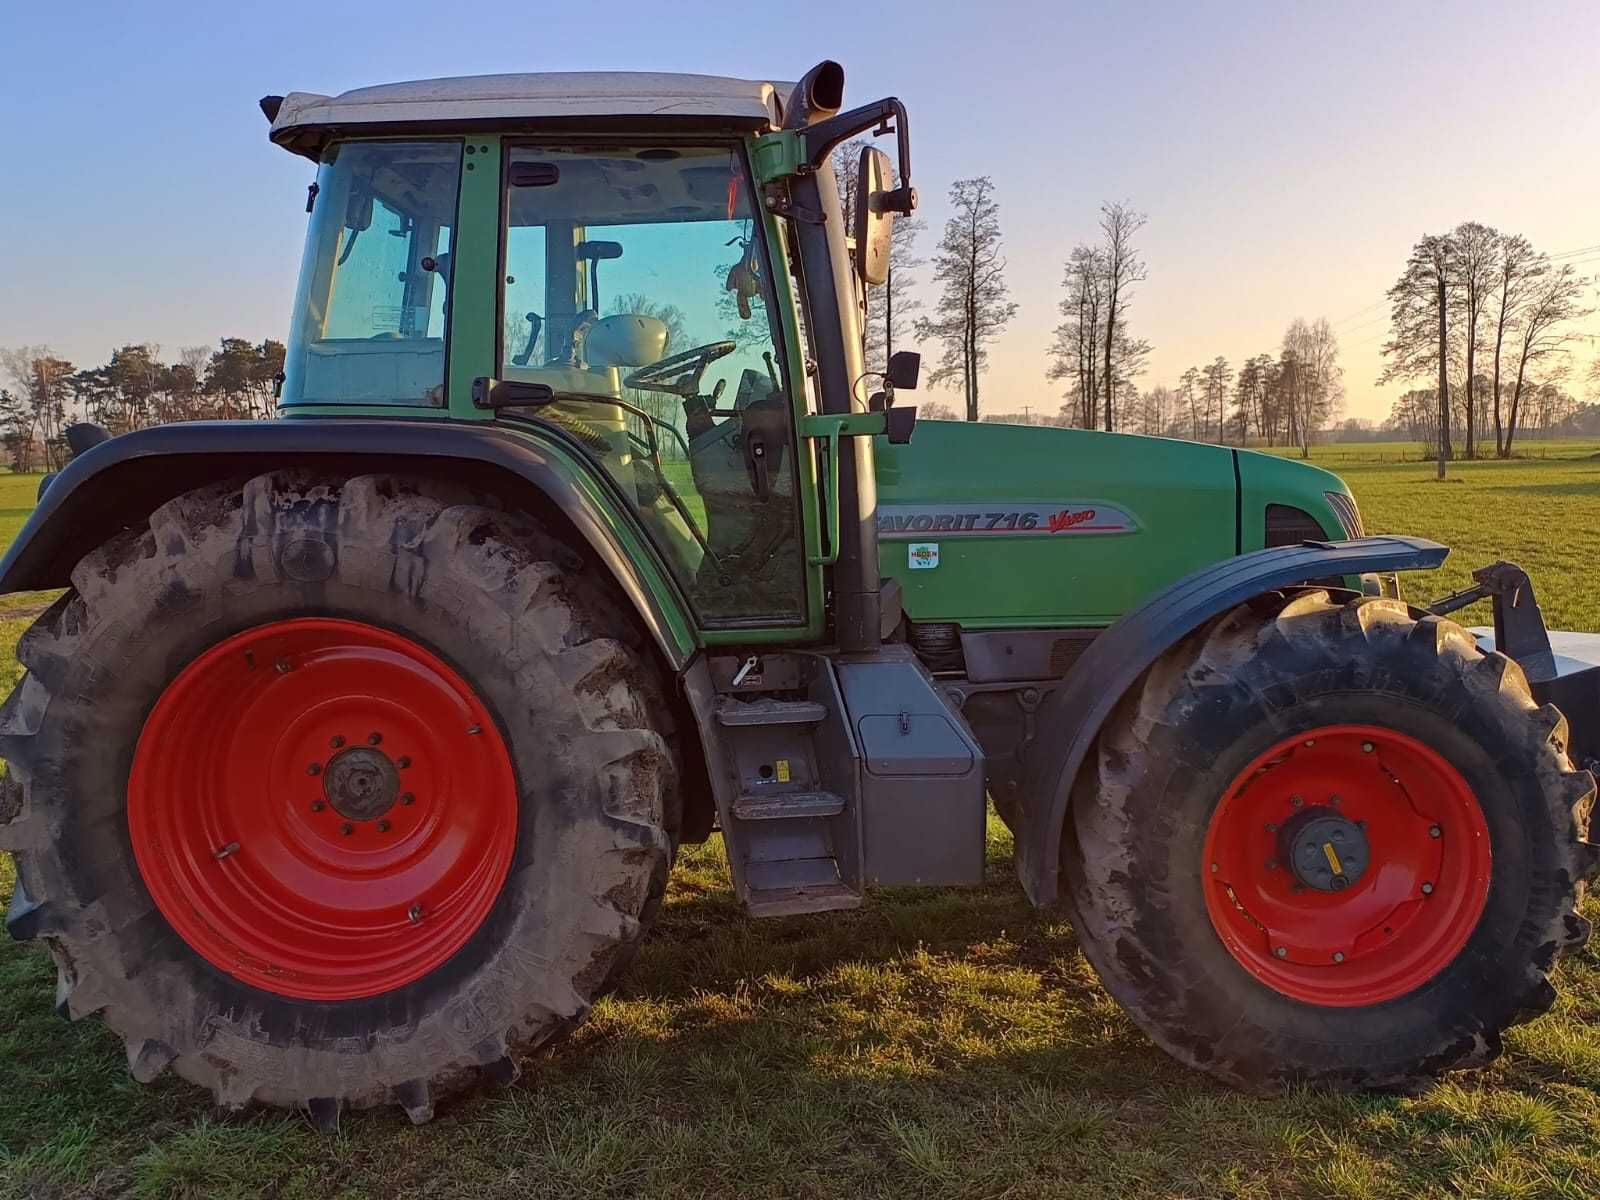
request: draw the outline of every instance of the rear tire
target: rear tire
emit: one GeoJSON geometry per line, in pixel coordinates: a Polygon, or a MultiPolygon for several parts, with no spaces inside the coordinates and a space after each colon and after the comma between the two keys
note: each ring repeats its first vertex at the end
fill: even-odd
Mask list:
{"type": "Polygon", "coordinates": [[[1567,723],[1553,707],[1535,704],[1521,669],[1502,654],[1483,654],[1462,627],[1383,598],[1338,604],[1319,591],[1263,598],[1214,620],[1168,652],[1120,705],[1099,737],[1097,767],[1080,777],[1062,855],[1079,942],[1108,989],[1151,1038],[1180,1060],[1243,1089],[1271,1092],[1302,1081],[1349,1088],[1414,1089],[1444,1070],[1484,1064],[1499,1054],[1504,1029],[1547,1010],[1555,995],[1547,975],[1561,953],[1586,941],[1589,926],[1578,914],[1594,780],[1566,757],[1567,723]],[[1369,924],[1375,888],[1396,873],[1415,875],[1389,918],[1369,924]],[[1362,858],[1322,871],[1321,829],[1358,841],[1362,858]],[[1300,917],[1303,937],[1292,949],[1272,929],[1300,917]],[[1291,872],[1287,852],[1306,852],[1306,874],[1291,872]],[[1321,730],[1345,744],[1307,750],[1321,730]],[[1295,830],[1310,830],[1309,845],[1284,846],[1295,830]],[[1240,851],[1229,860],[1219,849],[1229,836],[1240,851]]]}
{"type": "MultiPolygon", "coordinates": [[[[661,900],[681,808],[670,708],[650,650],[610,579],[548,530],[428,480],[286,471],[185,494],[85,558],[73,572],[73,587],[23,636],[17,655],[28,671],[0,713],[0,752],[11,767],[0,801],[0,844],[15,851],[18,879],[8,924],[14,936],[43,938],[58,964],[58,1006],[74,1019],[97,1011],[126,1041],[130,1071],[146,1082],[169,1066],[233,1109],[253,1101],[306,1109],[321,1126],[335,1124],[341,1107],[397,1102],[418,1123],[431,1117],[436,1098],[483,1076],[511,1081],[519,1056],[572,1030],[629,959],[661,900]],[[494,723],[470,743],[499,745],[507,793],[482,836],[508,860],[478,895],[483,909],[424,974],[394,959],[392,987],[339,978],[336,959],[323,976],[302,949],[319,930],[360,950],[379,923],[407,930],[404,903],[391,918],[340,913],[341,877],[332,874],[304,939],[282,939],[294,969],[192,934],[218,915],[249,917],[249,896],[215,899],[260,844],[189,857],[217,870],[189,889],[148,870],[183,850],[186,810],[168,799],[157,836],[136,807],[130,824],[130,772],[184,765],[179,755],[223,763],[234,732],[220,700],[216,726],[156,720],[176,678],[222,642],[265,629],[366,630],[416,672],[435,662],[494,723]]],[[[237,814],[204,774],[187,776],[198,797],[193,823],[219,842],[237,814]]],[[[298,776],[260,794],[295,815],[324,795],[295,759],[298,776]]],[[[443,791],[458,760],[443,756],[429,769],[443,791]]],[[[338,813],[318,810],[324,833],[338,846],[338,813]]],[[[277,893],[261,914],[298,920],[277,893]]],[[[425,803],[387,813],[397,832],[425,803]]],[[[449,795],[457,806],[479,802],[470,785],[449,795]]],[[[295,825],[273,852],[312,835],[295,825]]],[[[363,835],[385,814],[355,812],[363,835]]],[[[323,699],[353,712],[337,683],[323,699]]],[[[391,769],[374,758],[362,787],[391,769]]],[[[273,663],[249,662],[273,686],[273,663]]],[[[299,666],[282,658],[283,679],[299,666]]]]}

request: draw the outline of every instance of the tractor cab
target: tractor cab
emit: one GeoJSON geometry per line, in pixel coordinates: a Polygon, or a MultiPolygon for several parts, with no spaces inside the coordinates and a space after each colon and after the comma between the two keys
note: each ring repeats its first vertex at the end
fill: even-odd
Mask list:
{"type": "MultiPolygon", "coordinates": [[[[797,86],[692,77],[623,74],[506,76],[372,87],[333,98],[300,94],[266,100],[274,140],[318,162],[306,203],[311,217],[279,404],[285,416],[312,417],[375,411],[484,420],[554,431],[604,473],[607,485],[631,510],[694,605],[699,623],[823,629],[822,568],[838,559],[821,526],[835,505],[852,503],[854,472],[847,466],[837,496],[819,494],[838,466],[802,440],[807,417],[863,410],[844,383],[861,377],[859,303],[863,280],[880,272],[892,210],[877,220],[882,230],[847,241],[827,152],[846,135],[884,123],[885,102],[840,123],[836,115],[843,76],[830,63],[797,86]],[[790,182],[803,179],[816,194],[813,244],[798,231],[790,182]],[[821,379],[813,366],[835,344],[851,351],[821,379]],[[856,244],[878,256],[853,267],[847,255],[856,244]]],[[[871,179],[882,185],[890,175],[874,151],[871,179]]],[[[869,545],[861,574],[876,576],[869,545]]]]}

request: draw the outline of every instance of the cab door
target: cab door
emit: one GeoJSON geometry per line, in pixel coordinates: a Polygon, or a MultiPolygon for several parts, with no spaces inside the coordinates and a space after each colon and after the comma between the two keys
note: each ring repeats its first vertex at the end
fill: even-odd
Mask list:
{"type": "Polygon", "coordinates": [[[495,378],[551,388],[553,402],[501,414],[504,421],[541,423],[584,452],[639,521],[687,598],[706,643],[792,641],[819,637],[824,627],[814,462],[796,428],[805,409],[803,368],[787,273],[774,288],[772,218],[752,198],[745,147],[740,141],[678,137],[670,141],[608,140],[509,142],[503,150],[499,342],[495,378]]]}

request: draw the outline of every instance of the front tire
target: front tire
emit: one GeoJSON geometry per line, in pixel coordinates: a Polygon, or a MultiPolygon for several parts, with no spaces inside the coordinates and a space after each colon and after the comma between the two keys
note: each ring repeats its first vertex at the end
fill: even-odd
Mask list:
{"type": "Polygon", "coordinates": [[[23,636],[17,655],[29,671],[0,712],[0,750],[11,770],[0,803],[0,843],[16,851],[17,884],[8,924],[15,936],[43,938],[58,964],[58,1005],[74,1018],[98,1011],[126,1041],[131,1072],[145,1082],[169,1066],[231,1108],[253,1101],[302,1108],[328,1126],[343,1107],[395,1102],[423,1122],[439,1097],[480,1075],[509,1082],[521,1055],[570,1031],[630,957],[661,899],[680,809],[671,719],[651,653],[612,583],[578,552],[536,525],[428,480],[283,472],[185,494],[80,562],[70,590],[23,636]]]}
{"type": "Polygon", "coordinates": [[[1181,1061],[1249,1091],[1274,1091],[1301,1081],[1353,1088],[1414,1089],[1444,1070],[1484,1064],[1499,1053],[1505,1028],[1547,1010],[1555,995],[1547,976],[1559,954],[1586,941],[1589,925],[1576,913],[1594,781],[1567,759],[1567,723],[1553,707],[1535,704],[1519,666],[1501,654],[1483,654],[1462,627],[1383,598],[1336,603],[1320,591],[1255,601],[1211,622],[1167,653],[1116,711],[1099,738],[1097,768],[1079,780],[1062,858],[1081,946],[1112,994],[1151,1037],[1181,1061]]]}

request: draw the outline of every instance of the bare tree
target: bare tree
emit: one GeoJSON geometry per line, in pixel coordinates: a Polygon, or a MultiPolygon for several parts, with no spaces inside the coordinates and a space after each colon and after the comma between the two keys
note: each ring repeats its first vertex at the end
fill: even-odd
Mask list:
{"type": "Polygon", "coordinates": [[[1201,406],[1202,390],[1201,373],[1198,367],[1190,367],[1180,377],[1177,394],[1189,416],[1191,440],[1199,441],[1201,434],[1201,406]]]}
{"type": "Polygon", "coordinates": [[[933,385],[959,380],[964,391],[967,420],[978,421],[979,379],[987,361],[987,347],[1016,313],[1016,304],[1009,300],[996,199],[991,179],[987,176],[955,181],[948,195],[954,213],[947,222],[934,262],[934,279],[942,286],[933,318],[916,320],[917,336],[942,343],[941,359],[928,378],[933,385]]]}
{"type": "Polygon", "coordinates": [[[1132,285],[1147,278],[1146,267],[1133,244],[1134,236],[1147,220],[1146,215],[1135,211],[1122,202],[1115,202],[1101,207],[1102,254],[1104,259],[1105,289],[1104,335],[1102,340],[1104,413],[1106,431],[1116,428],[1114,399],[1117,385],[1116,365],[1118,356],[1117,343],[1126,337],[1127,310],[1131,297],[1132,285]]]}
{"type": "Polygon", "coordinates": [[[1203,370],[1203,387],[1206,403],[1207,436],[1214,427],[1216,441],[1220,443],[1224,441],[1223,429],[1229,385],[1233,377],[1233,371],[1226,358],[1220,355],[1203,370]]]}
{"type": "Polygon", "coordinates": [[[26,409],[30,435],[36,436],[43,447],[47,463],[54,468],[62,464],[65,452],[62,437],[67,419],[67,412],[74,396],[72,384],[75,373],[73,365],[60,357],[48,346],[39,345],[0,350],[0,368],[16,383],[26,409]]]}
{"type": "Polygon", "coordinates": [[[1502,454],[1508,458],[1518,425],[1520,403],[1529,367],[1556,358],[1565,359],[1576,336],[1569,326],[1571,322],[1589,314],[1580,304],[1585,282],[1570,264],[1555,268],[1542,255],[1534,283],[1518,324],[1519,341],[1516,349],[1517,365],[1506,433],[1502,454]]]}
{"type": "Polygon", "coordinates": [[[1156,436],[1165,436],[1170,427],[1177,404],[1177,398],[1171,389],[1165,386],[1157,386],[1146,393],[1143,399],[1142,430],[1145,434],[1156,436]]]}
{"type": "Polygon", "coordinates": [[[1455,276],[1455,244],[1451,235],[1426,235],[1415,244],[1399,279],[1387,290],[1390,303],[1390,334],[1381,351],[1389,361],[1379,379],[1380,384],[1395,380],[1417,378],[1436,372],[1438,383],[1436,397],[1439,408],[1437,459],[1437,478],[1445,479],[1447,462],[1452,456],[1449,374],[1450,360],[1450,294],[1455,276]]]}
{"type": "Polygon", "coordinates": [[[1285,380],[1291,431],[1300,447],[1302,458],[1308,458],[1312,435],[1334,417],[1343,397],[1342,370],[1338,363],[1338,343],[1330,322],[1324,317],[1310,323],[1298,318],[1292,322],[1284,336],[1282,361],[1287,372],[1285,380]]]}
{"type": "Polygon", "coordinates": [[[1479,340],[1479,327],[1500,275],[1501,236],[1495,229],[1478,222],[1464,222],[1456,227],[1451,236],[1454,243],[1454,286],[1458,294],[1457,305],[1460,312],[1465,364],[1465,457],[1476,459],[1476,431],[1477,423],[1475,358],[1479,340]]]}
{"type": "Polygon", "coordinates": [[[1096,429],[1102,313],[1106,278],[1104,258],[1098,249],[1080,244],[1074,248],[1066,264],[1063,283],[1064,295],[1059,306],[1065,320],[1055,329],[1046,376],[1051,381],[1070,380],[1066,395],[1073,409],[1073,423],[1081,428],[1096,429]]]}
{"type": "Polygon", "coordinates": [[[1536,256],[1529,241],[1521,235],[1502,235],[1500,244],[1493,300],[1495,307],[1493,314],[1494,328],[1492,390],[1496,457],[1507,457],[1509,452],[1505,444],[1502,410],[1502,356],[1507,335],[1512,332],[1529,298],[1540,272],[1540,257],[1536,256]]]}

